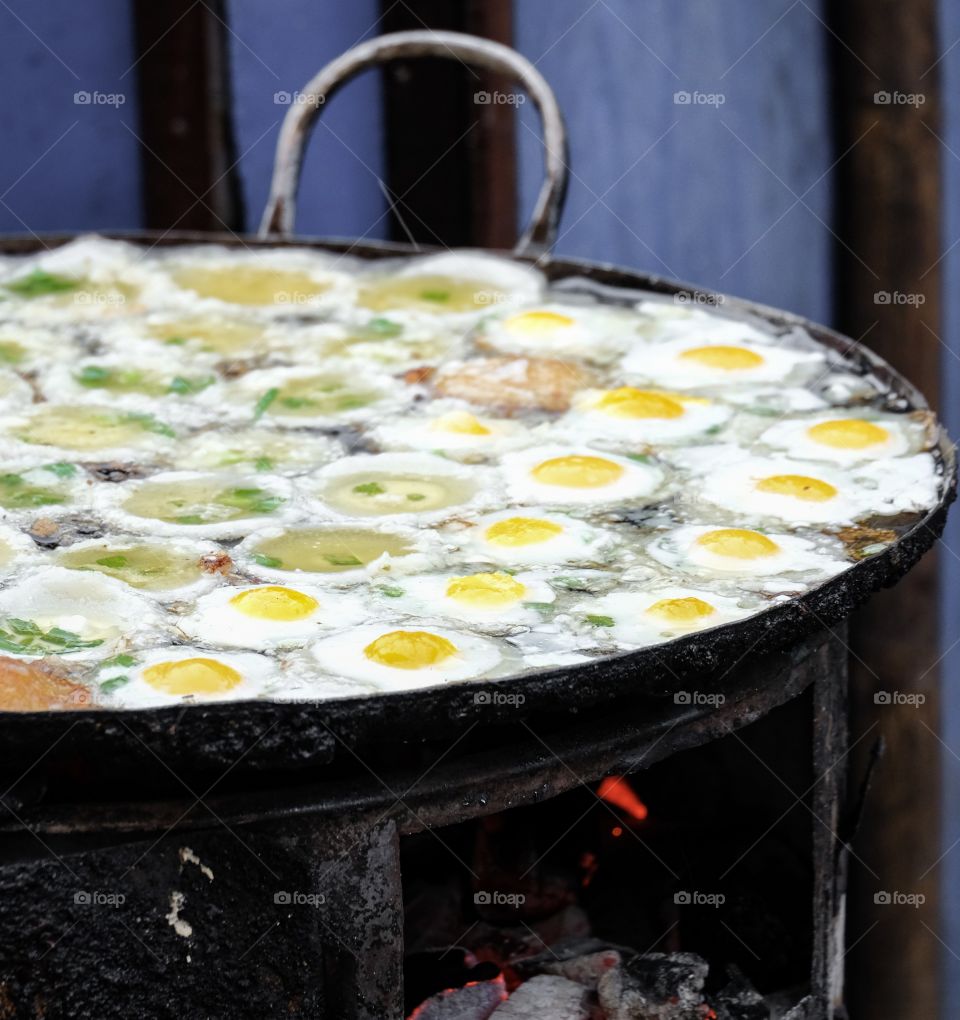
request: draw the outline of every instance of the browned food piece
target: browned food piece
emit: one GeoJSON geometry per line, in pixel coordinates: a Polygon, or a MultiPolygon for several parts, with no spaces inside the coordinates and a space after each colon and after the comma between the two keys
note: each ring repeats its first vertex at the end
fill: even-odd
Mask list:
{"type": "Polygon", "coordinates": [[[855,525],[838,529],[833,534],[843,542],[851,556],[855,559],[862,559],[866,554],[865,549],[877,544],[888,545],[896,540],[897,534],[894,530],[873,528],[855,525]]]}
{"type": "Polygon", "coordinates": [[[229,575],[233,565],[231,557],[226,552],[222,551],[202,556],[199,561],[199,566],[202,571],[212,574],[229,575]]]}
{"type": "Polygon", "coordinates": [[[575,393],[596,384],[596,378],[582,366],[561,360],[514,357],[492,357],[462,362],[438,373],[434,385],[439,394],[506,411],[535,411],[562,412],[567,410],[575,393]]]}
{"type": "Polygon", "coordinates": [[[92,701],[89,689],[70,680],[55,666],[38,662],[29,662],[7,657],[0,657],[0,711],[42,711],[55,709],[72,710],[92,707],[92,701]]]}
{"type": "Polygon", "coordinates": [[[403,381],[409,385],[418,385],[427,383],[434,374],[435,370],[432,366],[421,366],[410,369],[403,373],[402,377],[403,381]]]}

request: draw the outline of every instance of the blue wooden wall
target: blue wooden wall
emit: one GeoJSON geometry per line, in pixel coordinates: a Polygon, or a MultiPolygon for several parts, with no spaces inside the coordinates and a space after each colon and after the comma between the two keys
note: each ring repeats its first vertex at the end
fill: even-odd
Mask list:
{"type": "MultiPolygon", "coordinates": [[[[563,253],[608,260],[694,281],[829,321],[831,316],[831,150],[824,0],[673,0],[516,0],[516,44],[554,84],[569,122],[574,176],[558,249],[563,253]],[[707,102],[675,103],[675,93],[719,97],[707,102]]],[[[3,0],[0,9],[0,232],[135,227],[142,221],[131,6],[122,0],[47,1],[3,0]],[[76,92],[124,95],[124,105],[75,104],[76,92]]],[[[376,30],[377,1],[228,0],[237,149],[247,222],[255,227],[266,196],[273,150],[284,107],[273,95],[298,89],[325,61],[376,30]]],[[[306,160],[298,226],[301,233],[384,236],[379,83],[369,74],[341,92],[324,116],[306,160]]],[[[960,520],[956,515],[946,539],[943,613],[945,661],[945,850],[960,840],[960,701],[954,689],[960,663],[960,520]]],[[[942,0],[942,39],[946,132],[945,248],[960,240],[960,51],[960,3],[942,0]]],[[[955,1003],[960,992],[960,850],[944,857],[946,1002],[955,1003]]],[[[944,260],[948,299],[943,366],[945,397],[960,386],[960,292],[949,284],[960,275],[960,243],[944,260]]],[[[520,196],[529,211],[539,180],[538,127],[529,104],[522,110],[520,196]]],[[[960,435],[960,404],[945,398],[944,410],[954,435],[960,435]]]]}

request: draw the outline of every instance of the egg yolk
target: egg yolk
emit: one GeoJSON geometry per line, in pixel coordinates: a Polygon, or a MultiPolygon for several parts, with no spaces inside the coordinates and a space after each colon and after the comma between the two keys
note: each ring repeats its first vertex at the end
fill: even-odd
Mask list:
{"type": "Polygon", "coordinates": [[[612,484],[621,478],[624,473],[624,468],[612,461],[599,457],[579,455],[568,455],[547,460],[534,467],[531,472],[534,479],[542,484],[572,488],[600,488],[612,484]]]}
{"type": "Polygon", "coordinates": [[[808,437],[817,443],[839,449],[863,449],[885,443],[889,438],[889,432],[880,426],[866,420],[850,418],[825,421],[806,429],[808,437]]]}
{"type": "Polygon", "coordinates": [[[215,659],[197,657],[177,661],[161,662],[146,668],[142,673],[144,681],[155,689],[164,693],[173,695],[214,694],[231,690],[242,682],[243,677],[237,670],[215,659]]]}
{"type": "Polygon", "coordinates": [[[807,476],[797,475],[776,475],[759,480],[756,485],[757,491],[778,495],[785,496],[807,502],[826,502],[838,496],[838,490],[832,485],[819,479],[807,476]]]}
{"type": "Polygon", "coordinates": [[[243,614],[257,619],[275,621],[296,621],[306,618],[320,606],[317,600],[302,592],[280,586],[265,586],[238,593],[229,600],[232,607],[243,614]]]}
{"type": "Polygon", "coordinates": [[[639,390],[631,387],[621,387],[607,392],[597,401],[595,408],[611,416],[641,419],[673,419],[683,416],[685,409],[681,401],[663,393],[639,390]]]}
{"type": "Polygon", "coordinates": [[[753,560],[775,555],[781,549],[776,543],[762,533],[745,529],[717,529],[704,533],[696,539],[697,544],[718,556],[744,560],[753,560]]]}
{"type": "Polygon", "coordinates": [[[565,315],[549,311],[530,311],[516,314],[504,320],[503,327],[508,333],[534,337],[547,335],[574,325],[575,320],[565,315]]]}
{"type": "Polygon", "coordinates": [[[497,522],[486,529],[485,539],[492,544],[509,547],[520,547],[547,542],[563,532],[562,526],[554,522],[541,519],[518,517],[510,517],[497,522]]]}
{"type": "Polygon", "coordinates": [[[431,426],[434,431],[466,435],[482,436],[491,434],[491,430],[484,425],[473,415],[468,412],[451,412],[437,418],[431,426]]]}
{"type": "Polygon", "coordinates": [[[734,371],[755,368],[762,364],[764,360],[762,356],[756,352],[747,348],[730,345],[710,345],[684,350],[679,358],[695,362],[705,367],[727,371],[734,371]]]}
{"type": "Polygon", "coordinates": [[[424,668],[442,663],[457,653],[457,648],[453,643],[439,635],[423,631],[410,631],[398,630],[381,635],[364,648],[364,655],[373,662],[394,668],[410,670],[424,668]]]}
{"type": "Polygon", "coordinates": [[[502,573],[481,573],[473,575],[455,578],[449,582],[446,591],[447,597],[465,605],[476,608],[496,608],[510,605],[520,600],[526,592],[526,586],[509,575],[502,573]]]}
{"type": "Polygon", "coordinates": [[[709,603],[697,597],[693,596],[659,600],[647,608],[646,613],[670,623],[692,623],[710,616],[716,612],[715,608],[709,603]]]}

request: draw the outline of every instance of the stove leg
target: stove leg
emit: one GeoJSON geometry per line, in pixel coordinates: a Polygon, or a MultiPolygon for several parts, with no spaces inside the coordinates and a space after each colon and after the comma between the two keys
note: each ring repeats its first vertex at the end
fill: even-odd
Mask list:
{"type": "Polygon", "coordinates": [[[844,932],[847,861],[847,848],[840,837],[846,784],[846,756],[848,749],[847,688],[848,680],[848,657],[845,626],[836,629],[836,638],[825,648],[829,667],[820,671],[814,682],[813,697],[813,764],[815,785],[812,791],[814,884],[814,934],[811,996],[816,1004],[816,1016],[829,1020],[843,1014],[844,932]]]}

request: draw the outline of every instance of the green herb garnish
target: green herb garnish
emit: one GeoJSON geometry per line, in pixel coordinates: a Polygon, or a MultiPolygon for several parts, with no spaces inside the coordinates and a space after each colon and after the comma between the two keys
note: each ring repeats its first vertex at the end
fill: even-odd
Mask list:
{"type": "Polygon", "coordinates": [[[72,291],[80,286],[80,281],[53,274],[37,269],[26,276],[5,285],[5,289],[22,297],[32,298],[57,293],[72,291]]]}
{"type": "Polygon", "coordinates": [[[116,666],[121,666],[127,668],[136,664],[136,658],[126,653],[120,653],[101,662],[99,667],[101,671],[116,666]]]}
{"type": "Polygon", "coordinates": [[[258,400],[255,405],[253,417],[255,421],[260,419],[270,406],[276,399],[279,394],[279,388],[273,387],[265,392],[258,400]]]}
{"type": "Polygon", "coordinates": [[[362,561],[353,555],[340,556],[333,554],[324,554],[323,557],[331,566],[362,566],[362,561]]]}
{"type": "Polygon", "coordinates": [[[181,376],[175,376],[168,387],[168,391],[174,393],[182,395],[190,395],[199,393],[213,384],[216,380],[214,376],[209,376],[193,378],[189,378],[181,376]]]}
{"type": "Polygon", "coordinates": [[[102,682],[99,686],[101,692],[108,694],[124,686],[130,682],[130,677],[127,675],[119,675],[102,682]]]}
{"type": "Polygon", "coordinates": [[[651,456],[647,454],[642,454],[628,453],[626,456],[630,459],[639,463],[648,464],[652,462],[651,456]]]}
{"type": "Polygon", "coordinates": [[[273,467],[273,462],[270,457],[260,456],[254,462],[255,470],[259,472],[266,471],[270,471],[273,467]]]}
{"type": "Polygon", "coordinates": [[[403,325],[384,317],[379,317],[371,320],[366,326],[366,332],[370,333],[379,338],[391,338],[400,335],[404,329],[403,325]]]}
{"type": "Polygon", "coordinates": [[[20,475],[10,473],[0,475],[0,504],[9,509],[22,509],[61,504],[65,502],[65,496],[55,490],[26,484],[20,475]]]}
{"type": "Polygon", "coordinates": [[[192,514],[190,515],[183,515],[175,518],[175,522],[182,525],[198,525],[206,523],[204,517],[198,514],[192,514]]]}
{"type": "Polygon", "coordinates": [[[537,602],[523,602],[523,606],[541,613],[546,614],[552,612],[554,608],[553,603],[537,602]]]}
{"type": "Polygon", "coordinates": [[[451,295],[449,291],[439,290],[425,290],[420,292],[419,298],[422,300],[440,303],[448,301],[451,295]]]}
{"type": "Polygon", "coordinates": [[[64,654],[73,651],[97,647],[103,643],[102,639],[84,640],[78,634],[55,627],[45,632],[33,621],[16,618],[8,618],[4,627],[0,627],[0,649],[18,654],[64,654]]]}
{"type": "Polygon", "coordinates": [[[50,464],[44,466],[45,470],[49,471],[60,478],[68,478],[72,477],[76,474],[77,470],[76,466],[72,464],[64,462],[59,462],[50,464]]]}
{"type": "Polygon", "coordinates": [[[173,345],[178,346],[187,344],[187,338],[179,336],[172,336],[165,339],[163,342],[168,345],[173,345]]]}
{"type": "Polygon", "coordinates": [[[406,499],[408,500],[417,502],[426,499],[425,495],[421,493],[414,492],[406,494],[406,499]]]}
{"type": "Polygon", "coordinates": [[[92,365],[86,365],[79,373],[74,376],[75,380],[81,384],[86,386],[97,387],[105,385],[111,378],[113,374],[111,370],[102,366],[92,365]]]}
{"type": "Polygon", "coordinates": [[[355,493],[372,496],[382,494],[387,491],[377,482],[369,482],[355,485],[352,490],[355,493]]]}
{"type": "Polygon", "coordinates": [[[119,555],[112,555],[100,558],[94,562],[99,565],[114,569],[122,569],[128,566],[127,556],[119,555]]]}
{"type": "Polygon", "coordinates": [[[394,598],[402,596],[405,593],[403,589],[397,586],[391,585],[380,585],[375,588],[378,592],[387,597],[394,598]]]}
{"type": "Polygon", "coordinates": [[[171,438],[176,438],[176,433],[171,426],[157,419],[154,415],[146,413],[128,413],[123,416],[122,420],[130,422],[134,422],[138,424],[147,431],[171,438]]]}
{"type": "Polygon", "coordinates": [[[259,565],[268,568],[278,568],[282,567],[282,560],[262,553],[255,553],[252,557],[254,561],[259,565]]]}
{"type": "Polygon", "coordinates": [[[600,615],[587,615],[585,618],[588,623],[596,627],[612,627],[616,625],[614,619],[608,616],[600,615]]]}

